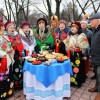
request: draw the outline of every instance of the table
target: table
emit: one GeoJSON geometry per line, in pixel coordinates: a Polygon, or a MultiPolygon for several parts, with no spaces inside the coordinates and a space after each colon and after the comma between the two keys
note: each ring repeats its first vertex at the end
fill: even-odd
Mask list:
{"type": "Polygon", "coordinates": [[[64,61],[63,63],[59,63],[55,62],[53,63],[49,66],[48,67],[43,63],[39,65],[33,65],[33,64],[26,61],[25,61],[23,70],[24,74],[24,94],[26,95],[26,99],[28,100],[32,99],[37,100],[62,100],[64,96],[65,97],[70,97],[71,93],[70,88],[70,73],[71,75],[73,74],[71,65],[70,60],[66,60],[68,61],[64,61]]]}

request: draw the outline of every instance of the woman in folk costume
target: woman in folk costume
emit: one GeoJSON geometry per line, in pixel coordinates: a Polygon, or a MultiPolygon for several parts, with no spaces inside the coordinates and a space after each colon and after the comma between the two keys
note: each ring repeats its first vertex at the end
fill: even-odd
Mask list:
{"type": "Polygon", "coordinates": [[[14,85],[14,89],[18,89],[23,87],[23,77],[22,70],[23,66],[22,53],[23,48],[24,50],[23,46],[20,36],[15,30],[15,26],[14,22],[8,21],[7,21],[4,26],[5,26],[6,32],[8,36],[12,46],[15,52],[14,57],[15,63],[14,61],[13,68],[13,75],[14,85]]]}
{"type": "Polygon", "coordinates": [[[30,28],[30,24],[27,22],[23,22],[20,27],[22,28],[19,30],[19,33],[21,37],[22,42],[24,46],[24,51],[25,55],[22,56],[30,56],[34,51],[34,49],[36,45],[36,41],[34,37],[33,32],[30,28]]]}
{"type": "Polygon", "coordinates": [[[86,78],[85,69],[84,59],[85,61],[87,58],[87,52],[88,54],[87,49],[89,47],[88,40],[85,34],[80,32],[81,27],[79,22],[74,22],[73,24],[72,22],[71,31],[72,31],[68,37],[64,40],[65,46],[66,44],[66,50],[69,51],[70,49],[70,57],[72,64],[73,72],[73,76],[71,78],[71,84],[74,85],[78,86],[79,88],[82,84],[83,83],[84,83],[86,78]]]}
{"type": "Polygon", "coordinates": [[[87,75],[89,72],[90,66],[89,57],[91,53],[91,38],[93,34],[92,31],[89,30],[87,26],[88,26],[87,21],[85,20],[83,20],[80,22],[81,26],[82,29],[81,29],[84,34],[85,32],[85,36],[86,35],[89,42],[89,47],[90,45],[88,52],[88,58],[85,62],[85,70],[87,75]]]}
{"type": "Polygon", "coordinates": [[[13,93],[13,83],[14,85],[13,80],[13,75],[12,77],[13,73],[13,69],[12,65],[14,62],[13,58],[14,54],[14,51],[11,45],[11,43],[9,39],[5,34],[4,36],[4,27],[2,19],[0,19],[0,100],[6,100],[4,99],[12,95],[13,93]]]}
{"type": "Polygon", "coordinates": [[[53,36],[53,37],[55,41],[55,29],[58,28],[58,17],[55,15],[54,14],[51,18],[50,22],[51,24],[51,28],[50,28],[52,36],[53,36]]]}
{"type": "Polygon", "coordinates": [[[46,48],[53,49],[54,47],[54,40],[52,36],[52,35],[48,29],[46,29],[47,21],[43,18],[41,18],[37,20],[38,29],[34,32],[35,40],[36,38],[37,45],[35,49],[37,53],[41,50],[48,49],[46,48]]]}
{"type": "Polygon", "coordinates": [[[64,20],[60,20],[59,23],[58,27],[60,28],[56,28],[55,31],[55,35],[56,39],[55,43],[56,47],[56,52],[63,53],[65,56],[67,54],[65,49],[65,45],[63,41],[64,40],[66,39],[70,31],[70,28],[66,27],[66,21],[64,20]],[[57,51],[57,47],[58,45],[58,49],[57,51]]]}

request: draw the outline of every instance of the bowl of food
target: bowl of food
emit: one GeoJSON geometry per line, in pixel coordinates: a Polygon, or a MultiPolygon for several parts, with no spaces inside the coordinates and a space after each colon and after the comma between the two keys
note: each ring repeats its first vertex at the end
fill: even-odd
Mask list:
{"type": "Polygon", "coordinates": [[[32,54],[31,57],[36,57],[34,58],[38,57],[38,54],[32,54]]]}
{"type": "Polygon", "coordinates": [[[34,61],[33,60],[32,64],[37,65],[41,64],[42,62],[38,60],[34,61]]]}
{"type": "Polygon", "coordinates": [[[37,59],[43,62],[47,60],[45,57],[40,57],[37,59]]]}
{"type": "Polygon", "coordinates": [[[57,60],[58,63],[63,63],[64,62],[64,58],[62,57],[58,57],[57,60]]]}

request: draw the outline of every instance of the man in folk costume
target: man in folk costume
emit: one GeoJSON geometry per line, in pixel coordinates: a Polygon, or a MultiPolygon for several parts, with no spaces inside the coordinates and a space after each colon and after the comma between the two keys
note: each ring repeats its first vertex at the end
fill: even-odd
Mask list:
{"type": "Polygon", "coordinates": [[[13,69],[12,65],[14,62],[13,58],[14,56],[14,51],[11,45],[11,43],[8,37],[8,35],[7,37],[4,33],[4,29],[5,29],[3,24],[3,20],[1,18],[0,21],[0,100],[6,100],[7,98],[8,97],[12,95],[13,93],[13,83],[14,85],[13,80],[13,69]]]}
{"type": "Polygon", "coordinates": [[[15,31],[15,26],[14,22],[10,21],[7,21],[4,26],[5,26],[6,32],[6,33],[8,36],[12,46],[15,52],[14,57],[15,63],[14,61],[13,68],[13,75],[14,85],[14,89],[19,89],[23,87],[23,75],[22,71],[23,67],[22,52],[24,48],[22,43],[20,35],[15,31]]]}
{"type": "Polygon", "coordinates": [[[23,56],[30,56],[34,51],[35,45],[36,47],[36,42],[35,38],[33,34],[33,32],[30,28],[30,26],[29,22],[23,22],[20,27],[19,32],[19,33],[21,37],[21,38],[24,48],[25,55],[23,56]]]}
{"type": "Polygon", "coordinates": [[[67,38],[67,37],[70,32],[70,28],[66,27],[66,21],[64,20],[60,20],[58,24],[58,28],[55,29],[55,33],[56,41],[55,39],[56,50],[54,51],[61,53],[63,53],[65,56],[67,54],[65,48],[65,44],[64,46],[63,40],[67,38]],[[57,51],[57,47],[58,45],[58,49],[57,51]]]}
{"type": "Polygon", "coordinates": [[[35,50],[38,54],[39,52],[39,51],[47,49],[54,49],[54,40],[50,31],[50,29],[49,31],[46,27],[47,23],[46,19],[42,18],[39,18],[37,21],[38,28],[35,32],[34,30],[34,35],[36,40],[37,46],[36,45],[35,50]]]}
{"type": "Polygon", "coordinates": [[[90,21],[91,26],[93,29],[93,34],[91,40],[91,63],[94,65],[96,73],[96,83],[95,87],[89,90],[91,92],[92,89],[92,92],[97,91],[97,96],[96,94],[95,100],[100,100],[100,13],[96,13],[96,14],[91,15],[89,19],[90,21]]]}

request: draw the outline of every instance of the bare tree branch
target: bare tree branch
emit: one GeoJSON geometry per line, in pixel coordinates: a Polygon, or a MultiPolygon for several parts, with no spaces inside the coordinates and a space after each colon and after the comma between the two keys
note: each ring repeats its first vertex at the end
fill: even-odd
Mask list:
{"type": "MultiPolygon", "coordinates": [[[[14,20],[14,22],[16,22],[13,10],[12,9],[10,1],[8,0],[8,2],[9,8],[13,16],[14,20]]],[[[11,20],[11,19],[10,18],[10,20],[11,20]]]]}
{"type": "Polygon", "coordinates": [[[79,1],[80,0],[76,0],[80,7],[82,11],[82,13],[86,14],[85,13],[84,8],[82,7],[79,1]]]}
{"type": "Polygon", "coordinates": [[[99,4],[97,8],[96,13],[97,13],[100,8],[100,1],[99,4]]]}
{"type": "Polygon", "coordinates": [[[5,4],[8,17],[8,21],[9,19],[9,13],[7,5],[7,2],[8,1],[4,0],[5,4]]]}
{"type": "Polygon", "coordinates": [[[47,8],[45,4],[45,2],[46,1],[42,0],[43,2],[43,4],[47,12],[49,13],[47,8]]]}
{"type": "Polygon", "coordinates": [[[35,5],[33,6],[35,7],[42,13],[46,16],[49,16],[45,13],[39,8],[35,5]]]}
{"type": "Polygon", "coordinates": [[[8,19],[1,11],[0,14],[2,14],[7,21],[8,19]]]}
{"type": "Polygon", "coordinates": [[[94,11],[96,14],[96,10],[93,0],[90,0],[93,6],[94,11]]]}

